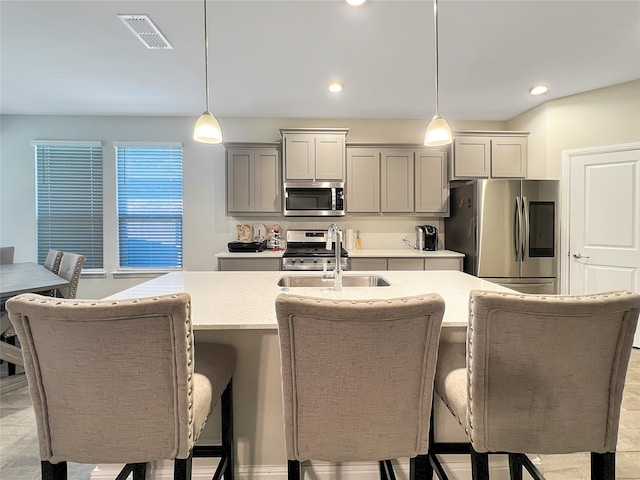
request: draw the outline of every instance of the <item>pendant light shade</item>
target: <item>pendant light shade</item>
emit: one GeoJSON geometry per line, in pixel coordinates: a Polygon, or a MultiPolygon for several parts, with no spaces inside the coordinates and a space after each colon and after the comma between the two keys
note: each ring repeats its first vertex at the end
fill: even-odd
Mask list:
{"type": "Polygon", "coordinates": [[[439,77],[439,66],[438,23],[438,0],[434,0],[434,14],[435,48],[435,72],[436,114],[430,122],[425,132],[424,143],[425,146],[440,146],[450,144],[453,138],[449,124],[444,118],[439,115],[439,87],[438,83],[439,77]]]}
{"type": "Polygon", "coordinates": [[[206,108],[197,121],[194,128],[193,137],[195,141],[212,144],[222,143],[222,133],[220,125],[209,109],[209,90],[208,67],[208,43],[207,20],[207,1],[204,0],[204,13],[205,61],[205,88],[206,108]]]}
{"type": "Polygon", "coordinates": [[[204,111],[195,124],[193,136],[194,140],[200,142],[205,143],[216,144],[222,142],[222,135],[221,128],[217,119],[208,111],[204,111]]]}
{"type": "Polygon", "coordinates": [[[438,115],[435,115],[429,124],[425,132],[424,145],[429,146],[438,146],[450,144],[452,141],[452,133],[448,122],[442,117],[438,115]]]}

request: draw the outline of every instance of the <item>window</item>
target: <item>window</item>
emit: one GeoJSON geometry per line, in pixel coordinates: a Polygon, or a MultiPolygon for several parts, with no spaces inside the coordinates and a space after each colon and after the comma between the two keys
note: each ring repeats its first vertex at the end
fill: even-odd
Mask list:
{"type": "Polygon", "coordinates": [[[103,268],[103,181],[102,142],[88,142],[36,140],[31,143],[35,147],[37,184],[36,189],[37,248],[38,262],[43,264],[49,249],[61,250],[86,255],[85,268],[103,268]]]}
{"type": "Polygon", "coordinates": [[[117,202],[119,253],[119,266],[123,269],[178,269],[182,267],[183,198],[182,177],[182,148],[181,144],[156,146],[116,143],[117,181],[117,202]]]}

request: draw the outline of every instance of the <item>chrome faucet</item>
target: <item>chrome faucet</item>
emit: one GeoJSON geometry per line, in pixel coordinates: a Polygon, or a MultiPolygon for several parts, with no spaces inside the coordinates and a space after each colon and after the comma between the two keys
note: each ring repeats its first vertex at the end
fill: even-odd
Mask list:
{"type": "Polygon", "coordinates": [[[333,289],[336,291],[342,291],[342,274],[343,272],[341,264],[341,238],[342,234],[337,225],[334,223],[329,226],[327,233],[326,250],[331,250],[333,241],[335,241],[335,265],[332,274],[324,274],[322,279],[334,279],[334,285],[333,289]]]}

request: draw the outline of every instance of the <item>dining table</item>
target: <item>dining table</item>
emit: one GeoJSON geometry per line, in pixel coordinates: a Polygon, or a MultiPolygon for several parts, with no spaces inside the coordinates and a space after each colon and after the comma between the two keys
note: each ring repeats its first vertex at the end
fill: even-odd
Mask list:
{"type": "MultiPolygon", "coordinates": [[[[22,262],[0,265],[0,298],[2,302],[2,333],[10,326],[3,304],[10,298],[23,293],[39,293],[51,291],[69,286],[70,282],[47,269],[43,266],[33,262],[22,262]]],[[[0,345],[0,359],[16,365],[24,366],[24,362],[20,348],[9,343],[2,341],[0,345]]],[[[0,393],[11,391],[26,385],[27,381],[23,372],[0,379],[0,393]]]]}

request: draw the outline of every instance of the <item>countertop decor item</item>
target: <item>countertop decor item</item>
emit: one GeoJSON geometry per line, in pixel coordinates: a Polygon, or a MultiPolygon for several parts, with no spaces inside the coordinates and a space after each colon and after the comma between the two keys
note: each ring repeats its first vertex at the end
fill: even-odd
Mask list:
{"type": "Polygon", "coordinates": [[[439,74],[439,66],[438,55],[439,51],[438,44],[438,0],[434,0],[434,20],[435,42],[435,99],[436,113],[429,124],[425,133],[424,146],[438,146],[450,144],[452,141],[452,134],[451,129],[447,121],[439,115],[439,88],[438,84],[439,74]]]}
{"type": "Polygon", "coordinates": [[[217,144],[222,142],[222,134],[220,124],[209,110],[209,88],[208,65],[208,43],[207,20],[207,1],[204,0],[204,13],[205,63],[205,88],[206,108],[195,124],[193,136],[194,140],[202,143],[217,144]]]}

